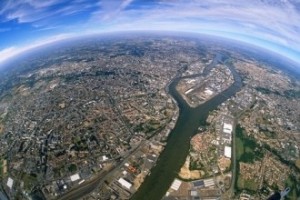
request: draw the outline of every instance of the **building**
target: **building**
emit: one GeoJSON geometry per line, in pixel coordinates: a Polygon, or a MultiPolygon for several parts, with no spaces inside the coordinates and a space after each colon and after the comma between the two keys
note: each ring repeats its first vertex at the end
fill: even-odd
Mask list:
{"type": "Polygon", "coordinates": [[[233,133],[232,132],[232,128],[233,128],[231,124],[225,123],[224,122],[223,128],[223,132],[229,134],[233,133]]]}
{"type": "Polygon", "coordinates": [[[73,182],[79,180],[80,178],[79,174],[77,174],[79,173],[75,174],[71,176],[70,177],[71,181],[73,182]]]}
{"type": "Polygon", "coordinates": [[[118,181],[119,184],[121,184],[121,186],[128,190],[130,190],[130,189],[132,186],[132,184],[125,180],[126,179],[120,178],[118,181]]]}
{"type": "Polygon", "coordinates": [[[213,179],[206,179],[204,180],[203,180],[205,188],[206,187],[210,187],[215,185],[215,183],[213,179]]]}
{"type": "Polygon", "coordinates": [[[200,188],[204,187],[204,183],[203,180],[196,180],[198,181],[193,181],[192,183],[194,188],[200,188]]]}
{"type": "Polygon", "coordinates": [[[223,133],[222,138],[225,143],[231,143],[232,137],[232,132],[233,128],[231,124],[225,123],[224,122],[223,129],[223,133]]]}
{"type": "Polygon", "coordinates": [[[180,188],[182,182],[180,180],[176,179],[175,179],[172,184],[171,186],[171,190],[172,189],[176,191],[180,188]]]}
{"type": "Polygon", "coordinates": [[[14,182],[14,180],[13,179],[9,177],[7,183],[7,185],[11,190],[14,182]]]}
{"type": "Polygon", "coordinates": [[[231,151],[231,147],[229,146],[225,146],[224,149],[224,156],[228,158],[231,158],[231,154],[232,156],[231,151]]]}

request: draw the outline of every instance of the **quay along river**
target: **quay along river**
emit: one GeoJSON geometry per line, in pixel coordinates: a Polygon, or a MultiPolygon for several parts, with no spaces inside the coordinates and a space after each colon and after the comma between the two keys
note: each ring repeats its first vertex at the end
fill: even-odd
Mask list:
{"type": "Polygon", "coordinates": [[[229,88],[197,107],[193,108],[188,105],[176,89],[176,86],[181,79],[202,76],[207,76],[214,67],[219,63],[224,63],[229,58],[221,53],[217,53],[211,64],[204,69],[203,73],[182,77],[175,77],[169,85],[168,92],[176,101],[179,107],[179,116],[175,126],[168,138],[167,143],[156,164],[151,170],[151,174],[147,177],[137,192],[133,195],[132,200],[160,200],[166,193],[185,161],[189,151],[191,137],[195,135],[200,126],[204,126],[209,113],[211,111],[217,108],[221,104],[234,95],[242,88],[242,79],[231,64],[225,64],[230,69],[234,79],[234,83],[229,88]]]}

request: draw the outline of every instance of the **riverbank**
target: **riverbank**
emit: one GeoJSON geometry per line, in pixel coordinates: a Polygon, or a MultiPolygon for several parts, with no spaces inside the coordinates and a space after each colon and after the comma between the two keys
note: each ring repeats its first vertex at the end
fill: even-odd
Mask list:
{"type": "MultiPolygon", "coordinates": [[[[169,136],[166,147],[160,156],[155,167],[151,170],[151,174],[147,177],[142,185],[132,198],[134,200],[155,200],[160,199],[163,197],[177,175],[180,169],[185,162],[189,151],[191,137],[196,134],[199,126],[205,125],[207,116],[208,116],[209,112],[217,108],[222,103],[232,96],[241,89],[242,85],[241,78],[235,70],[230,64],[229,68],[234,77],[234,82],[230,87],[208,101],[195,108],[188,107],[188,105],[176,89],[178,83],[183,77],[178,77],[171,82],[168,89],[169,93],[177,102],[179,109],[179,116],[176,124],[169,136]]],[[[198,76],[206,76],[215,65],[220,62],[224,62],[225,56],[221,54],[217,54],[212,62],[213,64],[207,66],[202,74],[198,74],[198,76]]]]}

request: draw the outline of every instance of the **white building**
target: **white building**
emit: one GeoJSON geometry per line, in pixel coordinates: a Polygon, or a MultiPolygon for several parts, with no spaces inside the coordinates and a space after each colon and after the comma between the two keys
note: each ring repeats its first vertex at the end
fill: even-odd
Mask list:
{"type": "Polygon", "coordinates": [[[213,95],[214,92],[208,88],[207,89],[206,87],[204,92],[206,96],[210,96],[213,95]]]}
{"type": "Polygon", "coordinates": [[[232,132],[232,128],[233,129],[232,125],[227,123],[224,123],[223,128],[223,132],[229,134],[233,133],[232,132]]]}
{"type": "Polygon", "coordinates": [[[215,183],[213,179],[205,179],[204,181],[203,179],[204,185],[204,187],[210,187],[215,185],[215,183]]]}
{"type": "Polygon", "coordinates": [[[105,156],[102,156],[101,160],[104,161],[108,160],[109,158],[108,157],[104,155],[105,156]]]}
{"type": "Polygon", "coordinates": [[[13,179],[9,177],[7,183],[7,185],[11,190],[14,182],[14,180],[13,179]]]}
{"type": "Polygon", "coordinates": [[[130,189],[132,186],[132,184],[125,180],[126,179],[120,178],[118,181],[118,183],[120,183],[122,187],[126,188],[126,189],[130,190],[130,189]]]}
{"type": "Polygon", "coordinates": [[[231,147],[227,146],[225,146],[224,149],[224,156],[228,158],[231,158],[231,147]]]}
{"type": "Polygon", "coordinates": [[[171,186],[171,190],[172,189],[176,191],[178,190],[181,185],[182,182],[180,180],[176,179],[175,179],[172,184],[171,186]]]}
{"type": "Polygon", "coordinates": [[[75,174],[71,176],[70,177],[71,181],[73,182],[79,180],[80,178],[79,174],[77,174],[79,173],[75,174]]]}
{"type": "Polygon", "coordinates": [[[233,126],[231,124],[225,123],[223,125],[223,133],[222,138],[223,142],[227,143],[231,143],[232,139],[232,134],[233,126]]]}

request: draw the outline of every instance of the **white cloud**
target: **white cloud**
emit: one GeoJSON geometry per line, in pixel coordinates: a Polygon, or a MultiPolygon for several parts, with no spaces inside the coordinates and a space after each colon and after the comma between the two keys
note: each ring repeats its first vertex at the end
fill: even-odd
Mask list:
{"type": "Polygon", "coordinates": [[[19,46],[14,46],[6,48],[0,51],[0,64],[7,60],[16,56],[29,50],[31,50],[38,47],[56,42],[67,39],[67,38],[71,38],[77,36],[74,34],[59,34],[61,35],[56,35],[51,37],[39,40],[33,42],[29,45],[19,46]]]}
{"type": "Polygon", "coordinates": [[[104,0],[88,3],[84,0],[74,0],[73,3],[51,12],[47,9],[53,5],[59,4],[62,0],[37,1],[39,0],[26,0],[22,1],[9,1],[0,11],[0,16],[3,12],[8,19],[16,19],[20,22],[32,22],[32,25],[42,30],[49,30],[58,27],[64,30],[79,32],[82,34],[116,30],[164,30],[187,31],[215,34],[228,33],[234,35],[240,35],[244,38],[248,37],[280,45],[292,50],[300,52],[300,17],[299,0],[253,0],[249,1],[243,0],[211,0],[207,1],[191,0],[169,0],[153,1],[151,6],[142,6],[137,9],[133,7],[127,9],[131,4],[136,3],[132,0],[104,0]],[[94,8],[94,12],[90,13],[90,18],[86,21],[75,22],[64,26],[58,26],[61,24],[49,23],[48,19],[52,19],[58,16],[67,16],[77,12],[88,10],[94,8]]]}
{"type": "Polygon", "coordinates": [[[117,17],[123,10],[133,2],[133,0],[102,0],[99,4],[99,10],[93,13],[92,14],[92,19],[91,21],[95,20],[99,22],[105,20],[103,21],[113,20],[113,18],[117,17]]]}
{"type": "Polygon", "coordinates": [[[16,52],[18,51],[17,48],[12,46],[13,47],[6,48],[0,51],[0,63],[8,58],[12,57],[18,54],[16,52]]]}
{"type": "Polygon", "coordinates": [[[79,12],[83,11],[94,6],[94,3],[89,2],[87,3],[81,0],[75,0],[71,2],[66,0],[49,0],[45,1],[35,0],[14,0],[16,1],[10,0],[12,1],[6,1],[2,7],[2,9],[0,4],[0,15],[6,20],[4,21],[16,20],[20,23],[34,23],[42,20],[43,21],[51,22],[56,21],[60,17],[73,14],[79,12]],[[64,4],[63,7],[59,7],[53,8],[54,5],[58,5],[60,4],[64,4]]]}
{"type": "MultiPolygon", "coordinates": [[[[264,40],[269,40],[283,45],[292,44],[300,50],[300,35],[299,31],[300,25],[300,16],[294,5],[288,1],[283,2],[279,2],[275,0],[270,0],[265,3],[263,1],[255,0],[250,1],[238,0],[231,1],[227,0],[212,0],[208,1],[181,1],[162,3],[164,6],[158,7],[154,9],[134,10],[126,11],[122,12],[118,18],[118,26],[124,26],[122,22],[128,25],[140,29],[141,27],[146,27],[153,28],[146,25],[164,21],[166,26],[175,27],[181,23],[184,24],[191,24],[191,27],[185,27],[192,29],[196,27],[210,26],[208,27],[213,30],[233,32],[249,35],[254,35],[264,40]]],[[[161,27],[165,29],[167,27],[161,27]]]]}
{"type": "Polygon", "coordinates": [[[24,0],[23,2],[30,4],[31,6],[37,9],[42,8],[48,7],[51,6],[64,2],[66,0],[49,0],[45,1],[37,0],[24,0]]]}
{"type": "MultiPolygon", "coordinates": [[[[110,20],[105,23],[105,28],[111,30],[168,30],[205,33],[221,36],[231,37],[231,39],[239,39],[248,42],[256,41],[258,46],[264,44],[270,50],[285,52],[298,52],[300,55],[300,17],[299,0],[290,1],[266,0],[253,0],[249,1],[243,0],[231,0],[189,1],[179,0],[175,1],[165,0],[151,7],[141,7],[138,9],[127,9],[109,18],[110,20]],[[271,44],[278,45],[272,49],[271,44]]],[[[99,32],[103,27],[103,21],[98,17],[93,16],[90,21],[93,28],[99,26],[99,32]]],[[[99,10],[98,16],[103,16],[103,11],[99,10]]]]}

